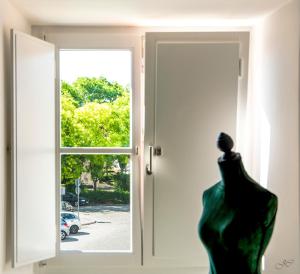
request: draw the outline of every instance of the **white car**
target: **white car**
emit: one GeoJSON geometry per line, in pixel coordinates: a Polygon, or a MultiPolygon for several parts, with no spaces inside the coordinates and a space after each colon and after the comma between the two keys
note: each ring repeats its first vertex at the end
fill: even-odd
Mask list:
{"type": "Polygon", "coordinates": [[[70,230],[68,225],[66,221],[65,221],[62,217],[60,221],[61,227],[61,240],[63,240],[70,234],[70,230]]]}
{"type": "Polygon", "coordinates": [[[61,214],[61,218],[63,218],[66,222],[68,225],[70,229],[70,233],[72,234],[76,234],[81,227],[81,223],[78,217],[75,213],[64,211],[62,211],[61,214]]]}

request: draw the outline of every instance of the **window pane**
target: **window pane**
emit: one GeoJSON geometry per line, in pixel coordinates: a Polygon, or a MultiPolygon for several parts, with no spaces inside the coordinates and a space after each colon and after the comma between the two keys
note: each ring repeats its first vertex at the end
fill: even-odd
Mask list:
{"type": "Polygon", "coordinates": [[[128,50],[61,50],[60,55],[61,102],[61,147],[130,147],[130,106],[131,84],[131,52],[128,50]]]}
{"type": "Polygon", "coordinates": [[[79,155],[61,155],[61,215],[65,220],[68,227],[61,225],[61,233],[71,233],[61,240],[61,249],[64,250],[126,251],[131,252],[131,214],[130,210],[131,182],[130,155],[79,155]],[[74,214],[78,216],[80,218],[74,218],[74,214]]]}

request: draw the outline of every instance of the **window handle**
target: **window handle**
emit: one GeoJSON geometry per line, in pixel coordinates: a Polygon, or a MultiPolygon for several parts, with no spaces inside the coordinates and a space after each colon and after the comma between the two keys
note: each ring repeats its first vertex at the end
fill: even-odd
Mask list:
{"type": "Polygon", "coordinates": [[[162,148],[159,146],[158,146],[154,148],[154,155],[157,156],[162,156],[162,148]]]}
{"type": "Polygon", "coordinates": [[[149,146],[149,164],[146,165],[146,172],[148,175],[152,175],[153,171],[152,168],[152,164],[153,150],[153,146],[149,146]]]}

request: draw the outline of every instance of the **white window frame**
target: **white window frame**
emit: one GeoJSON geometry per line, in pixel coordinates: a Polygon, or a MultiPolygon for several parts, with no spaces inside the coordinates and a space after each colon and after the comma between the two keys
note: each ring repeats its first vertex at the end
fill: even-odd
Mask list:
{"type": "Polygon", "coordinates": [[[57,227],[57,256],[46,264],[62,268],[69,266],[77,268],[83,265],[87,265],[100,269],[104,266],[136,266],[141,265],[142,256],[141,235],[142,231],[141,224],[141,193],[140,189],[141,185],[140,163],[141,155],[140,151],[141,145],[141,86],[140,82],[141,72],[141,40],[139,35],[132,36],[121,32],[119,36],[112,32],[101,32],[85,34],[79,30],[77,34],[70,33],[54,35],[50,34],[43,37],[48,41],[55,44],[56,48],[56,149],[56,198],[56,213],[58,218],[60,214],[60,158],[61,153],[104,154],[126,154],[130,155],[131,163],[131,175],[132,185],[130,201],[132,232],[131,242],[132,252],[123,251],[125,252],[83,251],[76,250],[72,251],[60,250],[60,226],[57,227]],[[61,139],[60,126],[60,70],[59,55],[61,50],[127,50],[131,51],[132,57],[132,81],[131,104],[131,138],[130,147],[126,148],[89,148],[65,147],[61,148],[60,143],[61,139]]]}

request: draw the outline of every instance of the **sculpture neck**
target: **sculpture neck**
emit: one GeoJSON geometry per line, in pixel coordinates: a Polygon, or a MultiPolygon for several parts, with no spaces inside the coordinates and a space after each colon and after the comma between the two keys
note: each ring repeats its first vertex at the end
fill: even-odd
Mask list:
{"type": "Polygon", "coordinates": [[[236,188],[240,187],[242,182],[246,181],[246,180],[248,176],[244,168],[240,154],[236,153],[231,159],[224,159],[223,157],[219,158],[218,162],[221,175],[222,179],[222,184],[224,184],[225,188],[232,188],[230,187],[236,188]]]}

